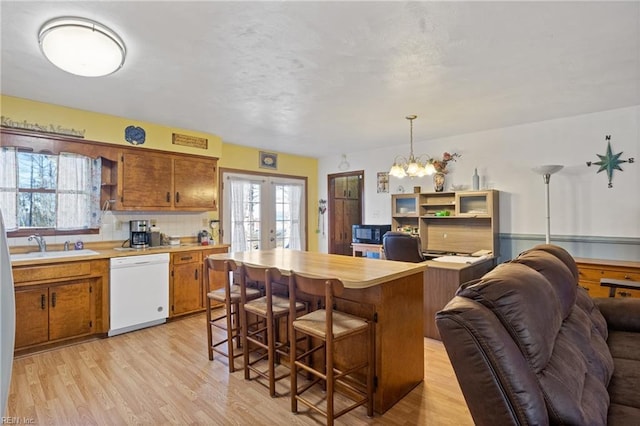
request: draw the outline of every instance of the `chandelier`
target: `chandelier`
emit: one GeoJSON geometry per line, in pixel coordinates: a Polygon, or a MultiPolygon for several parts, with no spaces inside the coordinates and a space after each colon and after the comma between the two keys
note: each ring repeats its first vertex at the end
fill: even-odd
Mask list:
{"type": "Polygon", "coordinates": [[[436,170],[427,155],[414,156],[413,149],[413,120],[418,117],[415,115],[409,115],[405,118],[410,121],[410,153],[408,158],[401,156],[396,156],[393,164],[389,172],[389,175],[394,177],[401,178],[408,176],[412,178],[415,177],[422,177],[426,175],[432,175],[436,170]],[[420,160],[424,157],[426,158],[422,161],[420,160]]]}

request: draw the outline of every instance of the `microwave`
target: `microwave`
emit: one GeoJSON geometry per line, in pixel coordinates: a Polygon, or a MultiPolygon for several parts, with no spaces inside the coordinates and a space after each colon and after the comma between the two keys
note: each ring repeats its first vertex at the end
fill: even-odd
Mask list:
{"type": "Polygon", "coordinates": [[[362,224],[358,225],[352,225],[352,243],[373,244],[382,244],[382,240],[385,233],[391,230],[391,225],[366,225],[362,224]]]}

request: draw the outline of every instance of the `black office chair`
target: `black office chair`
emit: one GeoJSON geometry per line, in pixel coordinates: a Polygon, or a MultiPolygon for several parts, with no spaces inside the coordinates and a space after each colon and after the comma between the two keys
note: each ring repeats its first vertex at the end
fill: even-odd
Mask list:
{"type": "Polygon", "coordinates": [[[422,253],[420,236],[414,236],[408,233],[391,231],[384,234],[383,239],[383,247],[386,259],[391,260],[418,263],[426,260],[422,253]]]}

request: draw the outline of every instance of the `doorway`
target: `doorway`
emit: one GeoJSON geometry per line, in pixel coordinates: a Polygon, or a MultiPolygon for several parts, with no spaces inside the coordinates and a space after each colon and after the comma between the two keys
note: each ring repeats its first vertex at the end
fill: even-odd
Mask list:
{"type": "Polygon", "coordinates": [[[224,243],[230,244],[230,252],[241,252],[280,247],[301,250],[306,250],[306,179],[255,174],[236,173],[222,171],[222,189],[224,202],[222,206],[222,238],[224,243]]]}
{"type": "Polygon", "coordinates": [[[351,244],[352,240],[352,225],[362,223],[362,215],[364,180],[364,170],[358,171],[328,175],[328,182],[329,238],[329,253],[347,255],[352,256],[351,244]]]}

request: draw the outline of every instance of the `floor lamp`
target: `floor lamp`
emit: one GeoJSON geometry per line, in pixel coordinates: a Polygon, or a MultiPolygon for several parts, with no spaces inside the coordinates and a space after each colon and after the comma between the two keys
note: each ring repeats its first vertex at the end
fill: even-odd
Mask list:
{"type": "Polygon", "coordinates": [[[549,188],[550,176],[563,168],[563,165],[542,165],[532,169],[534,172],[543,176],[545,187],[546,216],[546,229],[545,240],[546,244],[550,244],[550,205],[549,188]]]}

